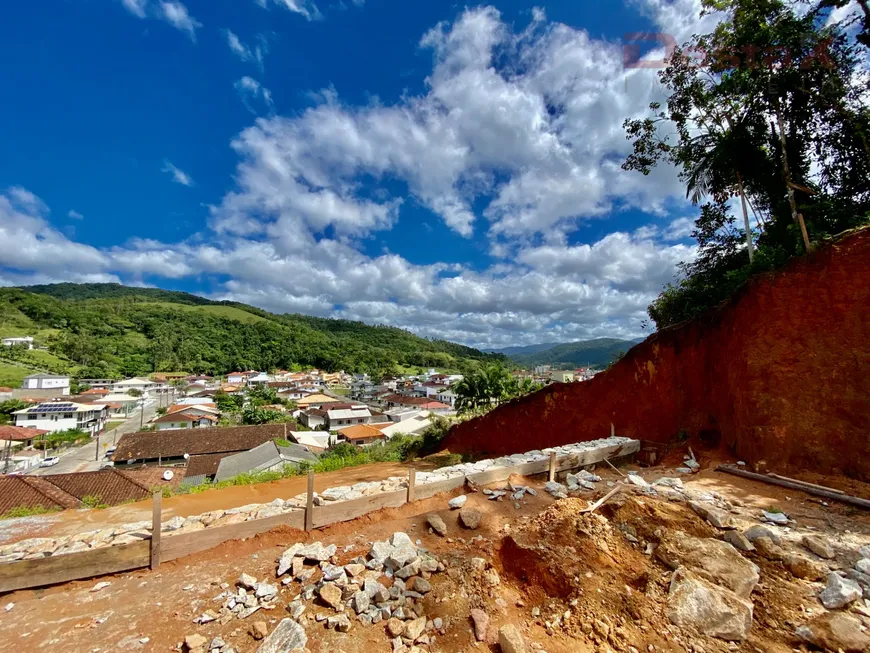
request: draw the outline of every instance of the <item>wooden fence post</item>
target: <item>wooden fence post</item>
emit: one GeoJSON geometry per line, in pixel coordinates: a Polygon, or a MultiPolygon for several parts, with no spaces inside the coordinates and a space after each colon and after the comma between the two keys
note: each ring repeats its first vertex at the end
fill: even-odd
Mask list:
{"type": "Polygon", "coordinates": [[[152,570],[159,567],[160,561],[161,528],[162,524],[161,515],[162,491],[156,491],[153,495],[152,518],[152,525],[150,551],[150,567],[152,570]]]}
{"type": "Polygon", "coordinates": [[[555,481],[556,475],[556,453],[552,451],[549,455],[549,464],[548,481],[555,481]]]}
{"type": "Polygon", "coordinates": [[[416,470],[413,466],[409,466],[408,491],[407,502],[411,503],[415,501],[416,470]]]}
{"type": "Polygon", "coordinates": [[[613,423],[611,423],[610,434],[611,437],[615,437],[615,427],[613,423]]]}
{"type": "Polygon", "coordinates": [[[305,530],[308,531],[312,530],[313,526],[314,494],[314,470],[309,470],[308,474],[307,499],[305,517],[305,530]]]}

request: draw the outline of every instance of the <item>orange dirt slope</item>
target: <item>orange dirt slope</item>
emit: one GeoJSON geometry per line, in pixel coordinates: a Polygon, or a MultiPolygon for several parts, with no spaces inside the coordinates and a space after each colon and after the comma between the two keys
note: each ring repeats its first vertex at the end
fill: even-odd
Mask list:
{"type": "Polygon", "coordinates": [[[608,436],[612,422],[618,435],[665,443],[673,441],[681,431],[712,446],[723,445],[731,452],[751,463],[766,459],[771,469],[806,469],[825,474],[839,472],[863,480],[870,480],[870,249],[870,229],[862,229],[821,247],[810,255],[792,262],[785,270],[755,278],[726,305],[685,324],[657,332],[632,349],[609,370],[584,383],[555,384],[454,428],[443,445],[453,453],[473,452],[496,455],[608,436]]]}

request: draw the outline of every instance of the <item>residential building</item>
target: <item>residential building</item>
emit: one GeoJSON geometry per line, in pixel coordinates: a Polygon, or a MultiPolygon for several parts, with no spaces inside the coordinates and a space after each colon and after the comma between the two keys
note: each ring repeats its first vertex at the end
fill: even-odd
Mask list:
{"type": "Polygon", "coordinates": [[[313,407],[320,407],[328,404],[345,403],[341,400],[321,393],[312,393],[296,401],[297,405],[302,409],[313,407]]]}
{"type": "Polygon", "coordinates": [[[114,393],[126,393],[132,390],[136,390],[146,394],[152,389],[156,389],[160,384],[157,382],[144,378],[135,377],[133,378],[127,379],[115,382],[111,388],[114,393]]]}
{"type": "Polygon", "coordinates": [[[78,404],[70,402],[46,402],[17,411],[12,413],[16,426],[27,428],[34,428],[50,432],[55,432],[76,429],[88,432],[93,436],[102,431],[108,416],[108,410],[106,406],[95,404],[78,404]]]}
{"type": "Polygon", "coordinates": [[[414,435],[418,435],[431,425],[433,420],[433,414],[425,411],[417,411],[414,415],[400,421],[389,424],[380,424],[372,425],[377,427],[384,435],[388,439],[400,434],[414,435]]]}
{"type": "Polygon", "coordinates": [[[27,391],[34,390],[55,392],[58,396],[66,396],[70,394],[70,377],[67,375],[56,375],[39,373],[25,377],[22,382],[21,388],[27,391]]]}
{"type": "Polygon", "coordinates": [[[381,430],[372,426],[364,424],[358,424],[338,429],[338,442],[345,441],[358,446],[370,446],[379,442],[387,441],[387,437],[381,430]]]}
{"type": "Polygon", "coordinates": [[[569,370],[558,370],[550,372],[550,379],[555,382],[565,383],[569,383],[574,381],[574,372],[569,370]]]}
{"type": "Polygon", "coordinates": [[[444,404],[452,408],[455,407],[455,404],[457,396],[451,389],[446,389],[439,392],[435,395],[435,400],[444,404]]]}
{"type": "Polygon", "coordinates": [[[191,405],[177,404],[168,408],[165,414],[150,421],[160,431],[167,430],[184,429],[207,428],[216,426],[221,412],[216,407],[214,402],[205,404],[191,405]]]}
{"type": "Polygon", "coordinates": [[[86,385],[91,389],[100,389],[111,390],[112,387],[117,380],[116,379],[98,378],[82,378],[78,380],[79,384],[86,385]]]}
{"type": "Polygon", "coordinates": [[[299,444],[304,446],[314,453],[320,453],[329,448],[334,441],[335,436],[327,432],[319,431],[291,431],[292,439],[299,444]]]}
{"type": "Polygon", "coordinates": [[[28,337],[15,337],[3,338],[1,342],[3,346],[11,347],[14,346],[25,347],[28,349],[33,349],[34,345],[33,344],[34,340],[33,337],[26,336],[28,337]]]}
{"type": "MultiPolygon", "coordinates": [[[[35,428],[26,428],[18,426],[6,425],[0,425],[0,452],[3,452],[3,458],[8,458],[13,449],[31,447],[34,441],[43,435],[49,433],[49,431],[35,428]]],[[[8,473],[1,466],[0,473],[8,473]]]]}
{"type": "Polygon", "coordinates": [[[246,451],[271,440],[292,438],[292,424],[267,424],[263,425],[231,427],[217,427],[205,429],[187,429],[170,431],[142,432],[123,435],[118,442],[113,460],[116,467],[124,470],[158,465],[186,467],[186,481],[190,481],[192,477],[211,478],[216,474],[221,460],[228,456],[246,451]]]}
{"type": "Polygon", "coordinates": [[[249,387],[260,386],[267,384],[274,380],[271,376],[264,373],[258,373],[258,374],[251,376],[247,378],[247,384],[249,387]]]}
{"type": "Polygon", "coordinates": [[[214,393],[210,391],[207,391],[203,393],[198,393],[192,396],[182,397],[175,400],[176,405],[188,406],[205,405],[215,406],[214,399],[214,393]]]}
{"type": "Polygon", "coordinates": [[[278,446],[274,441],[270,440],[247,451],[227,456],[221,459],[214,477],[214,481],[218,482],[232,478],[244,473],[271,471],[280,471],[286,464],[315,463],[319,459],[306,447],[295,443],[288,446],[278,446]]]}
{"type": "Polygon", "coordinates": [[[326,412],[326,425],[330,430],[334,430],[343,426],[368,423],[371,419],[372,415],[368,407],[363,404],[355,404],[343,403],[329,405],[323,408],[326,412]]]}
{"type": "Polygon", "coordinates": [[[538,365],[533,368],[534,374],[541,376],[547,376],[550,372],[553,366],[549,365],[538,365]]]}

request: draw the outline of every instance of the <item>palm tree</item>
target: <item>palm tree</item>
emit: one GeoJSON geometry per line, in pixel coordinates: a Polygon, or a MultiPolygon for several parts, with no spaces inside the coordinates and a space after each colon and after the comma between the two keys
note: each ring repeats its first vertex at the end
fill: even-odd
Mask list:
{"type": "Polygon", "coordinates": [[[696,205],[708,194],[718,200],[725,200],[736,192],[741,200],[749,259],[753,262],[754,248],[747,207],[747,195],[745,179],[754,177],[756,172],[766,163],[766,155],[757,144],[763,140],[755,134],[755,126],[747,114],[736,119],[727,118],[728,127],[708,127],[705,132],[694,137],[689,144],[687,161],[684,167],[684,179],[687,184],[687,196],[696,205]]]}

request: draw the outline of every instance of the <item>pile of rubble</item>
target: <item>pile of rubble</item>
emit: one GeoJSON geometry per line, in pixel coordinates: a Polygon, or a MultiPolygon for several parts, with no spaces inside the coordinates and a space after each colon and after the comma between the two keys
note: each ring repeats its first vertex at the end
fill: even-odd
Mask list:
{"type": "Polygon", "coordinates": [[[385,631],[392,641],[393,652],[409,650],[416,653],[428,650],[444,627],[440,619],[426,619],[422,598],[432,590],[431,575],[445,571],[443,563],[413,542],[406,533],[397,532],[387,541],[373,542],[367,556],[356,558],[346,565],[336,565],[336,545],[325,546],[320,543],[294,545],[284,552],[278,562],[277,575],[285,586],[297,583],[301,586],[300,592],[287,607],[293,620],[304,624],[309,603],[313,602],[331,611],[315,613],[313,620],[327,628],[347,633],[355,621],[367,625],[385,622],[385,631]]]}

